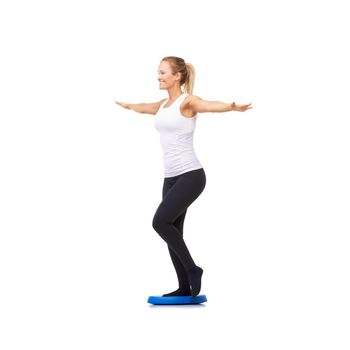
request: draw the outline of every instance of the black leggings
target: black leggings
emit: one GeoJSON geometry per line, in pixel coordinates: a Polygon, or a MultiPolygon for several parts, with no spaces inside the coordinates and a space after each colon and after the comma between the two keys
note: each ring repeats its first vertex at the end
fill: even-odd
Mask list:
{"type": "Polygon", "coordinates": [[[173,177],[164,178],[163,191],[162,196],[163,198],[153,218],[152,226],[156,231],[165,241],[168,245],[169,252],[176,271],[180,286],[188,286],[188,279],[187,272],[196,265],[193,260],[183,238],[183,225],[187,209],[195,199],[199,197],[206,185],[206,176],[203,168],[199,168],[173,177]]]}

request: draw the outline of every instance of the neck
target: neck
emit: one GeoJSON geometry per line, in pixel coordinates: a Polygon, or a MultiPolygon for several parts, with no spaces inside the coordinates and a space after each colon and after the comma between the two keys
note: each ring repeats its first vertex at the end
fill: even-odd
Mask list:
{"type": "Polygon", "coordinates": [[[172,101],[176,100],[179,96],[183,94],[182,90],[177,86],[175,87],[174,87],[170,89],[168,89],[169,99],[171,101],[172,101]]]}

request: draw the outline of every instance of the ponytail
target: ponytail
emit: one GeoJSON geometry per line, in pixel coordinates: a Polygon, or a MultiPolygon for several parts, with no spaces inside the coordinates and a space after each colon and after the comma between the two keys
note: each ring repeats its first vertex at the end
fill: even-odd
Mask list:
{"type": "Polygon", "coordinates": [[[184,85],[184,91],[190,94],[193,94],[194,85],[195,75],[195,71],[194,66],[190,63],[186,63],[187,74],[187,78],[184,85]]]}

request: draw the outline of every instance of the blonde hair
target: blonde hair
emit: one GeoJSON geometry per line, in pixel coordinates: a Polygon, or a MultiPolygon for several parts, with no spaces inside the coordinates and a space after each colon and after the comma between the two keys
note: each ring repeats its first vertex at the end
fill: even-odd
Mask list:
{"type": "Polygon", "coordinates": [[[165,56],[161,61],[165,61],[169,62],[173,74],[175,74],[178,72],[181,73],[180,87],[184,84],[184,92],[186,92],[190,94],[193,94],[195,75],[195,71],[194,66],[190,63],[186,63],[185,60],[179,57],[173,56],[165,56]]]}

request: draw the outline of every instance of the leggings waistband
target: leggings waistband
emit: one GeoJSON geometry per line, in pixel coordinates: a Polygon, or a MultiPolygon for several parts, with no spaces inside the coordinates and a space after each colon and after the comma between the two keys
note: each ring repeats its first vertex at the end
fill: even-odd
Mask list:
{"type": "Polygon", "coordinates": [[[200,169],[197,169],[189,171],[186,172],[172,177],[166,177],[163,179],[167,179],[171,180],[176,179],[180,177],[185,175],[190,174],[197,172],[204,172],[204,169],[202,168],[198,168],[200,169]]]}

